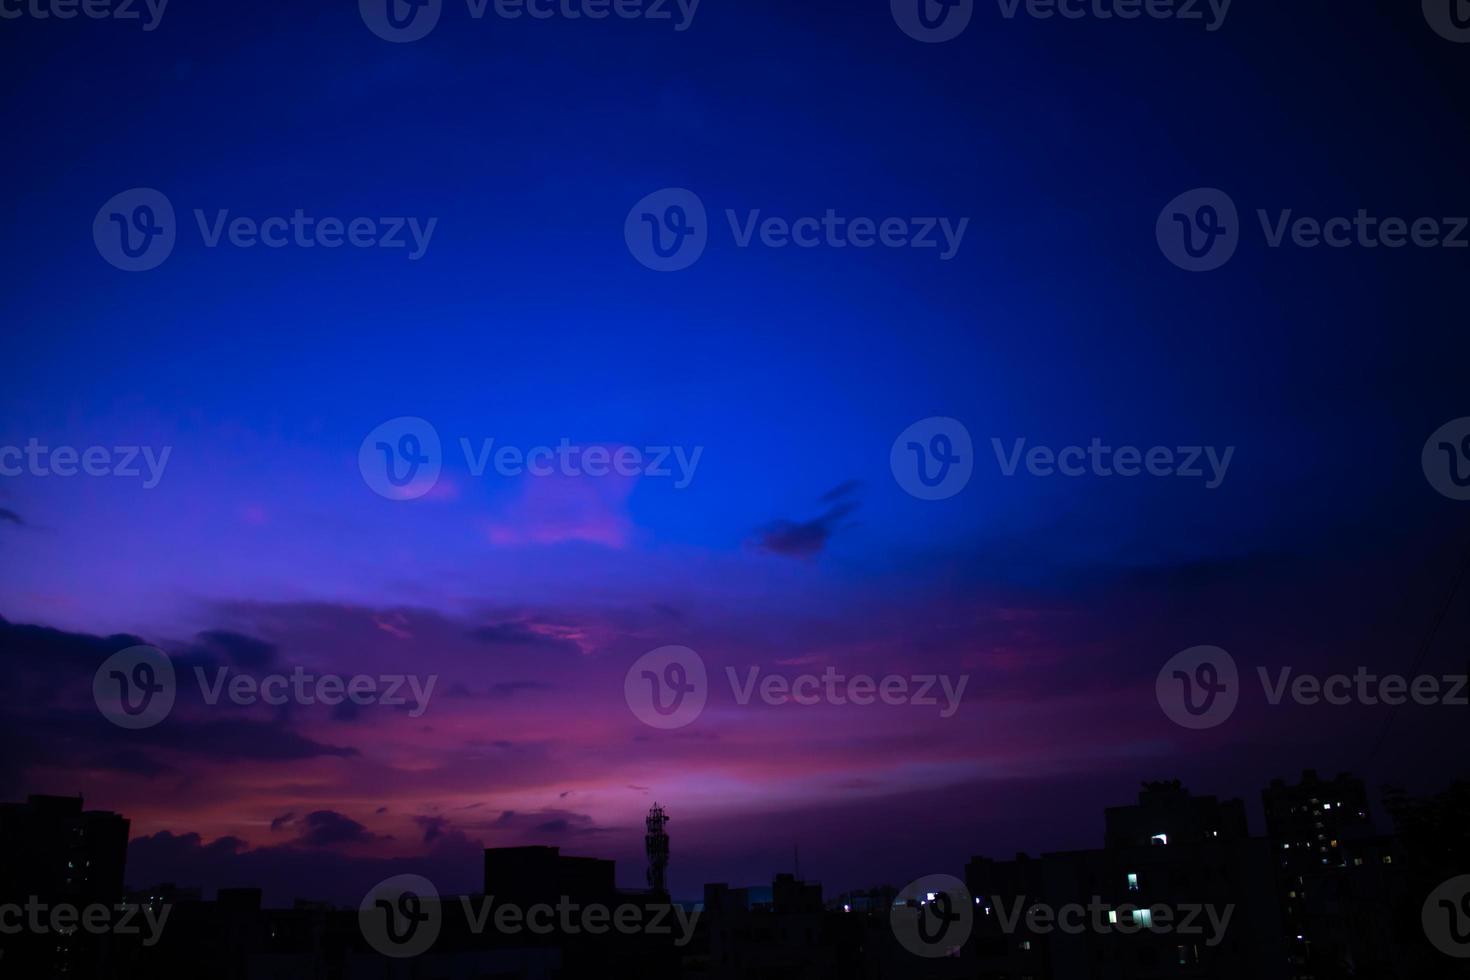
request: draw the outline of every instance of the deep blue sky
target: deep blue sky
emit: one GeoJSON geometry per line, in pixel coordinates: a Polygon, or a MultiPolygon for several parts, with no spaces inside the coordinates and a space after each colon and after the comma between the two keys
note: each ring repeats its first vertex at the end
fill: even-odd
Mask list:
{"type": "MultiPolygon", "coordinates": [[[[1464,98],[1470,51],[1430,32],[1416,4],[1236,3],[1219,32],[1196,23],[1005,20],[990,2],[956,41],[921,45],[897,29],[886,3],[703,0],[690,30],[644,21],[473,21],[455,0],[428,39],[391,45],[366,30],[354,3],[250,5],[173,1],[157,31],[117,22],[0,20],[0,96],[9,234],[0,239],[6,382],[0,389],[0,443],[171,444],[170,478],[155,491],[21,477],[0,482],[1,615],[10,621],[164,641],[224,625],[294,652],[324,640],[304,608],[558,622],[594,657],[675,642],[790,656],[887,643],[889,663],[916,667],[931,648],[968,667],[1004,664],[1009,708],[945,745],[951,769],[872,778],[906,800],[807,798],[743,772],[751,812],[858,826],[867,807],[895,814],[933,792],[995,800],[991,779],[1019,780],[1014,803],[943,856],[1091,843],[1101,803],[1124,803],[1139,778],[1188,774],[1198,790],[1241,793],[1305,765],[1357,765],[1338,718],[1294,750],[1295,723],[1270,722],[1211,744],[1208,760],[1171,728],[1129,732],[1125,757],[1101,767],[1081,746],[1114,737],[1078,721],[1065,747],[1039,748],[1032,733],[1056,724],[1048,692],[1092,679],[1149,695],[1154,671],[1176,649],[1214,642],[1253,662],[1408,663],[1465,540],[1465,508],[1432,492],[1418,464],[1425,438],[1467,408],[1464,282],[1470,250],[1267,249],[1254,210],[1439,217],[1470,214],[1464,98]],[[705,446],[697,481],[679,492],[658,481],[576,502],[578,523],[513,484],[473,481],[450,459],[455,499],[419,508],[386,503],[365,490],[354,463],[361,438],[385,418],[430,418],[446,439],[705,446]],[[1114,444],[1236,446],[1228,480],[1213,492],[1180,480],[1001,479],[988,449],[991,436],[1061,446],[1096,436],[1114,444]],[[438,218],[428,253],[203,248],[190,210],[438,218]],[[930,251],[735,248],[724,209],[767,214],[969,217],[963,249],[947,263],[930,251]],[[926,505],[901,492],[888,469],[888,445],[909,423],[937,414],[963,420],[980,450],[976,479],[956,498],[926,505]],[[1171,197],[1201,185],[1227,190],[1248,227],[1238,254],[1223,270],[1191,275],[1169,264],[1154,241],[1155,217],[1171,197]],[[628,254],[622,225],[634,201],[665,186],[694,189],[711,212],[713,242],[690,270],[655,274],[628,254]],[[140,185],[164,191],[180,214],[180,244],[158,270],[128,275],[101,260],[89,230],[104,200],[140,185]],[[824,493],[854,480],[861,503],[808,554],[764,547],[763,528],[821,517],[824,493]],[[675,636],[618,617],[632,606],[682,610],[675,636]],[[1082,801],[1071,819],[1042,815],[1049,794],[1074,786],[1082,801]],[[986,631],[1019,611],[1040,624],[1003,640],[986,631]]],[[[9,797],[58,782],[140,817],[138,830],[273,842],[211,809],[256,787],[200,790],[239,759],[169,761],[192,779],[130,788],[117,772],[80,785],[61,751],[3,785],[9,797]]],[[[257,808],[334,810],[387,835],[357,787],[380,777],[364,769],[257,808]]],[[[710,879],[775,862],[787,845],[710,845],[693,868],[710,879]]],[[[697,813],[729,812],[725,763],[679,755],[697,813]]],[[[854,831],[849,849],[811,862],[831,884],[860,884],[884,842],[854,831]]],[[[554,791],[519,774],[485,806],[520,813],[554,791]]],[[[399,785],[394,806],[434,813],[465,787],[399,785]]],[[[606,834],[646,803],[602,797],[577,814],[606,834]]],[[[863,748],[838,746],[808,758],[812,774],[864,768],[863,748]]],[[[1439,669],[1463,659],[1463,619],[1450,621],[1439,669]]],[[[928,856],[906,844],[880,872],[897,879],[928,856]]],[[[605,779],[644,786],[658,752],[640,746],[634,773],[605,779]]],[[[607,838],[565,842],[570,850],[614,852],[607,838]]]]}

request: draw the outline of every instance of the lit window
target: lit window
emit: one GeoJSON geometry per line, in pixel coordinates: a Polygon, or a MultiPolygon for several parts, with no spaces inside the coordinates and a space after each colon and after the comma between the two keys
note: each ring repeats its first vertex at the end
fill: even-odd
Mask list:
{"type": "Polygon", "coordinates": [[[1152,913],[1151,909],[1147,908],[1135,910],[1132,916],[1134,924],[1138,925],[1144,928],[1152,928],[1153,924],[1152,913]]]}
{"type": "Polygon", "coordinates": [[[1110,910],[1108,914],[1108,920],[1110,924],[1116,924],[1118,921],[1118,914],[1116,910],[1110,910]]]}
{"type": "Polygon", "coordinates": [[[1137,874],[1133,873],[1129,873],[1127,876],[1128,890],[1133,891],[1139,891],[1139,883],[1137,874]]]}

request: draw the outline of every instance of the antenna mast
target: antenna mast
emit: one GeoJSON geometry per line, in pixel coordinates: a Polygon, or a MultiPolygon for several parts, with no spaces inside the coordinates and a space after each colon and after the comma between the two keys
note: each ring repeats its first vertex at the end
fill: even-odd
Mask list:
{"type": "Polygon", "coordinates": [[[645,848],[648,860],[647,882],[651,890],[656,894],[667,895],[666,875],[669,857],[669,836],[665,828],[670,819],[662,807],[655,803],[650,809],[646,818],[645,848]]]}

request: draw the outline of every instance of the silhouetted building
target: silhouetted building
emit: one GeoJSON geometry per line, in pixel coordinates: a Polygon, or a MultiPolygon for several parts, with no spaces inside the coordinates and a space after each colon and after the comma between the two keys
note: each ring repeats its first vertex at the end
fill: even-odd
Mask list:
{"type": "Polygon", "coordinates": [[[1262,793],[1267,828],[1277,867],[1277,878],[1292,977],[1303,978],[1403,975],[1399,942],[1392,933],[1390,909],[1404,890],[1396,860],[1397,843],[1390,837],[1376,835],[1370,813],[1368,792],[1363,780],[1345,773],[1323,781],[1314,770],[1306,770],[1296,785],[1275,778],[1262,793]]]}
{"type": "MultiPolygon", "coordinates": [[[[562,855],[558,847],[530,846],[486,849],[484,894],[498,906],[514,904],[525,910],[539,904],[558,909],[563,905],[581,909],[595,904],[609,910],[605,923],[616,923],[620,914],[629,916],[631,920],[655,926],[627,929],[605,924],[597,934],[579,926],[569,933],[560,929],[560,912],[554,919],[559,925],[552,934],[540,936],[521,934],[513,942],[527,948],[553,948],[559,951],[561,968],[566,976],[645,977],[676,977],[681,959],[691,950],[675,944],[680,928],[667,894],[617,889],[614,860],[562,855]]],[[[580,910],[572,918],[580,920],[580,910]]]]}
{"type": "Polygon", "coordinates": [[[1369,812],[1367,789],[1362,780],[1347,774],[1340,774],[1332,781],[1321,781],[1314,770],[1305,770],[1300,783],[1292,786],[1277,778],[1262,792],[1268,836],[1281,845],[1281,864],[1301,874],[1322,867],[1345,867],[1347,859],[1341,850],[1343,840],[1370,837],[1374,832],[1369,812]]]}
{"type": "Polygon", "coordinates": [[[865,889],[861,889],[845,892],[828,904],[829,909],[849,913],[880,913],[886,916],[898,897],[898,889],[886,885],[865,889]]]}
{"type": "Polygon", "coordinates": [[[82,797],[32,796],[23,804],[0,804],[0,890],[10,895],[35,895],[78,903],[116,903],[123,895],[129,821],[112,811],[84,811],[82,797]]]}
{"type": "Polygon", "coordinates": [[[1267,980],[1284,977],[1284,956],[1269,842],[1249,837],[1242,802],[1193,796],[1176,781],[1146,784],[1136,805],[1107,809],[1104,849],[1043,854],[1038,860],[1021,855],[1005,863],[977,857],[966,866],[966,883],[977,905],[972,944],[981,978],[1031,977],[1070,980],[1178,977],[1267,980]]]}
{"type": "MultiPolygon", "coordinates": [[[[84,810],[82,797],[32,796],[25,803],[0,804],[0,904],[34,905],[45,910],[43,922],[51,922],[51,911],[63,906],[80,914],[91,907],[104,906],[112,917],[123,896],[129,821],[114,812],[84,810]]],[[[36,977],[62,976],[86,978],[108,976],[115,953],[111,936],[75,928],[66,933],[46,925],[43,932],[28,928],[12,935],[0,934],[0,961],[7,972],[36,977]]]]}
{"type": "Polygon", "coordinates": [[[663,808],[656,803],[651,808],[646,819],[645,848],[648,860],[647,883],[653,894],[667,895],[667,869],[670,851],[670,842],[666,828],[669,818],[663,808]]]}
{"type": "Polygon", "coordinates": [[[558,847],[544,846],[489,848],[484,853],[484,892],[498,900],[528,905],[543,902],[554,904],[563,896],[577,902],[610,901],[616,894],[615,861],[562,855],[558,847]]]}
{"type": "Polygon", "coordinates": [[[1220,801],[1215,796],[1193,796],[1176,780],[1144,784],[1136,805],[1105,808],[1106,830],[1105,847],[1111,849],[1200,843],[1212,839],[1242,839],[1248,836],[1248,823],[1243,802],[1239,800],[1220,801]]]}
{"type": "MultiPolygon", "coordinates": [[[[704,915],[709,931],[709,976],[715,978],[819,978],[857,975],[861,951],[862,917],[824,910],[821,884],[799,881],[791,874],[778,874],[768,892],[763,888],[732,888],[723,882],[704,885],[704,915]]],[[[887,929],[886,913],[882,919],[882,929],[887,929]]]]}

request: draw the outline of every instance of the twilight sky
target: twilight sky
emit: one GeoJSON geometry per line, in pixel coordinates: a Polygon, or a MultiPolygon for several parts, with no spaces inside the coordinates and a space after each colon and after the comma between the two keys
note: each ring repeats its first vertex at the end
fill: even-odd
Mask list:
{"type": "MultiPolygon", "coordinates": [[[[1409,671],[1470,541],[1470,512],[1428,485],[1419,452],[1438,426],[1467,414],[1464,251],[1269,248],[1254,214],[1470,215],[1464,180],[1466,51],[1432,33],[1413,4],[1347,14],[1239,3],[1218,32],[1183,23],[1009,20],[983,2],[963,38],[929,46],[898,31],[886,3],[703,0],[688,31],[649,21],[474,20],[453,0],[429,38],[395,45],[372,35],[352,2],[233,10],[177,2],[152,32],[114,21],[1,21],[0,97],[11,234],[2,237],[0,447],[168,447],[162,478],[0,476],[0,648],[10,695],[0,700],[0,799],[73,792],[133,819],[129,883],[264,884],[270,900],[355,897],[391,869],[426,871],[446,893],[479,886],[479,847],[537,842],[618,860],[621,883],[642,885],[642,814],[655,798],[672,812],[674,894],[695,897],[704,881],[763,884],[801,848],[802,872],[836,890],[958,871],[967,857],[1096,845],[1104,806],[1130,802],[1140,779],[1180,778],[1198,792],[1247,796],[1308,766],[1433,788],[1466,771],[1440,740],[1463,738],[1465,711],[1405,707],[1378,752],[1384,707],[1266,706],[1258,687],[1226,725],[1196,733],[1171,724],[1154,698],[1156,673],[1180,649],[1212,643],[1254,669],[1409,671]],[[428,710],[207,704],[193,672],[288,673],[436,675],[428,710]],[[724,214],[968,217],[960,250],[738,247],[724,214]],[[1111,445],[1235,447],[1225,479],[1004,476],[991,443],[1084,447],[1094,436],[1111,445]],[[402,249],[205,246],[192,213],[438,219],[421,259],[402,249]],[[739,705],[724,671],[796,674],[967,675],[958,711],[913,705],[739,705]],[[459,446],[675,447],[700,457],[691,477],[475,475],[459,446]],[[1222,270],[1191,275],[1159,253],[1154,219],[1175,194],[1200,186],[1227,189],[1247,226],[1239,252],[1222,270]],[[122,731],[98,713],[91,680],[105,658],[137,642],[169,652],[181,678],[175,711],[154,729],[122,731]],[[103,202],[132,187],[159,188],[178,211],[178,246],[160,268],[128,274],[100,258],[89,229],[103,202]],[[624,674],[643,653],[672,643],[698,651],[713,675],[707,710],[685,729],[642,725],[624,700],[624,674]],[[709,250],[680,273],[645,269],[623,241],[629,208],[663,187],[691,188],[710,211],[709,250]],[[907,426],[934,415],[960,419],[975,442],[974,477],[961,493],[935,502],[907,494],[890,471],[890,446],[907,426]],[[427,496],[399,502],[373,492],[358,466],[364,437],[403,415],[428,419],[443,442],[441,477],[427,496]]],[[[1461,592],[1421,670],[1465,671],[1467,615],[1461,592]]]]}

